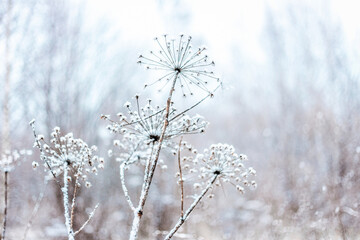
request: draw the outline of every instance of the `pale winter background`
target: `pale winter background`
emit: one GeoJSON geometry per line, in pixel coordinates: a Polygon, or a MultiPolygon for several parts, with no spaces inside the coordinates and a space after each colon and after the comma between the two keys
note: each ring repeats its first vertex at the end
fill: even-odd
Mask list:
{"type": "MultiPolygon", "coordinates": [[[[215,71],[224,82],[224,88],[196,110],[211,123],[205,135],[188,138],[199,150],[215,142],[227,142],[234,145],[237,151],[248,155],[250,165],[257,170],[257,189],[243,195],[225,186],[214,190],[215,198],[207,200],[182,228],[185,239],[360,239],[360,78],[360,4],[354,0],[315,0],[310,1],[270,0],[237,1],[175,0],[128,1],[94,0],[84,1],[56,0],[0,0],[0,60],[1,148],[5,150],[9,138],[11,149],[32,149],[34,140],[28,121],[36,117],[38,131],[48,136],[54,126],[59,126],[66,132],[71,131],[89,143],[98,145],[100,154],[106,158],[105,166],[90,190],[81,191],[75,225],[79,227],[97,202],[101,205],[90,223],[76,239],[127,239],[132,218],[119,184],[118,163],[106,155],[115,136],[108,133],[105,122],[99,118],[102,113],[115,114],[123,109],[123,104],[137,93],[161,100],[155,88],[144,91],[143,84],[153,75],[136,64],[138,55],[153,49],[153,38],[166,33],[175,37],[182,33],[193,36],[194,45],[207,45],[209,55],[216,63],[215,71]]],[[[33,149],[34,153],[13,170],[8,178],[10,191],[7,230],[7,239],[21,239],[31,216],[36,200],[45,187],[42,172],[34,172],[30,163],[38,158],[38,151],[33,149]]],[[[143,220],[140,239],[163,239],[161,232],[169,229],[177,219],[179,207],[179,192],[175,177],[176,168],[173,156],[168,156],[168,170],[157,170],[143,220]]],[[[54,181],[49,182],[38,212],[33,218],[27,239],[66,239],[61,194],[54,181]]],[[[141,178],[130,178],[130,190],[141,184],[141,178]]],[[[193,100],[178,98],[177,103],[187,103],[193,100]]],[[[4,199],[2,186],[0,198],[4,199]]]]}

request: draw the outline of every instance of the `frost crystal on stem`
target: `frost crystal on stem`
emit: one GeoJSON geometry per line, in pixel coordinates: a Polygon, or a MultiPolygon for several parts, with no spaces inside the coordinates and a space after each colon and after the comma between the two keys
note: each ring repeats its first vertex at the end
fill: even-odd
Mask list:
{"type": "Polygon", "coordinates": [[[150,51],[150,56],[140,55],[138,63],[144,65],[148,69],[153,69],[162,71],[163,75],[157,80],[144,87],[160,82],[164,82],[161,88],[162,90],[170,81],[170,83],[177,77],[177,81],[180,86],[184,97],[188,93],[193,96],[192,86],[195,86],[200,89],[209,93],[212,91],[208,89],[209,81],[220,83],[220,81],[211,70],[207,70],[207,68],[215,65],[215,62],[209,60],[207,55],[204,54],[206,48],[204,47],[196,49],[193,49],[191,42],[192,38],[181,35],[178,40],[173,39],[169,40],[166,34],[162,39],[154,38],[159,48],[157,51],[150,51]]]}

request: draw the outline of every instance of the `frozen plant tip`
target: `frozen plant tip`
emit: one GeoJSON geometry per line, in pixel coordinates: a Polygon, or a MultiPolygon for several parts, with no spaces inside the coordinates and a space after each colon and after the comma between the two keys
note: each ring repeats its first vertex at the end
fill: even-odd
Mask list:
{"type": "Polygon", "coordinates": [[[208,85],[212,82],[220,83],[220,79],[215,76],[213,72],[206,69],[215,65],[215,62],[209,60],[207,55],[204,54],[206,48],[204,47],[196,49],[193,49],[191,42],[192,38],[181,35],[178,40],[173,39],[169,40],[166,34],[161,39],[155,38],[156,43],[159,47],[157,51],[150,51],[150,56],[146,56],[140,55],[138,63],[145,65],[146,69],[153,69],[162,71],[163,75],[157,80],[144,87],[146,87],[158,83],[163,82],[163,85],[160,90],[164,88],[169,82],[173,82],[174,79],[177,79],[178,84],[181,88],[184,97],[188,93],[193,96],[192,86],[194,86],[209,93],[212,91],[208,89],[208,85]]]}
{"type": "MultiPolygon", "coordinates": [[[[147,144],[158,142],[160,138],[163,128],[165,116],[165,108],[155,107],[151,105],[151,100],[148,100],[148,102],[144,107],[140,108],[139,105],[138,97],[136,97],[136,107],[134,110],[128,101],[125,105],[128,111],[127,116],[121,113],[118,114],[119,121],[112,121],[109,117],[105,118],[112,123],[108,126],[109,130],[116,133],[120,133],[136,139],[147,144]]],[[[199,114],[192,117],[185,114],[178,114],[175,108],[171,104],[169,114],[169,123],[164,136],[164,144],[167,144],[169,140],[182,135],[189,134],[195,134],[204,132],[206,127],[209,124],[199,114]]]]}
{"type": "MultiPolygon", "coordinates": [[[[62,134],[59,127],[55,127],[53,131],[49,142],[46,141],[43,135],[37,135],[35,131],[34,121],[31,125],[33,129],[35,140],[34,146],[40,150],[40,158],[44,163],[45,169],[50,171],[55,178],[64,172],[64,167],[68,168],[77,178],[81,179],[85,182],[87,182],[87,174],[92,173],[97,174],[97,169],[103,168],[104,159],[94,154],[98,147],[94,146],[89,147],[83,140],[74,138],[72,133],[62,134]]],[[[34,161],[31,166],[35,169],[40,165],[34,161]]]]}
{"type": "Polygon", "coordinates": [[[224,182],[229,182],[236,187],[236,188],[240,193],[244,193],[244,187],[256,187],[256,181],[250,180],[251,176],[256,176],[256,171],[252,167],[248,168],[245,168],[244,163],[247,159],[246,155],[242,154],[238,155],[232,145],[218,143],[220,144],[212,144],[209,148],[204,150],[204,152],[200,154],[197,154],[195,158],[188,159],[193,163],[194,168],[199,169],[198,176],[200,180],[200,184],[206,184],[206,180],[211,179],[215,176],[218,181],[224,182]]]}

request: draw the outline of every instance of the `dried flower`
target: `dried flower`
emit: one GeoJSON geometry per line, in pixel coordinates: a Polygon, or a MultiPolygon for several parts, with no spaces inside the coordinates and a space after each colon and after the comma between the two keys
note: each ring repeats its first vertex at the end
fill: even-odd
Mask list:
{"type": "Polygon", "coordinates": [[[21,159],[25,159],[25,157],[31,155],[32,153],[32,151],[28,150],[20,150],[22,151],[14,150],[15,151],[6,150],[1,154],[0,163],[0,170],[4,172],[8,172],[12,171],[15,167],[16,165],[20,164],[19,160],[21,159]]]}
{"type": "MultiPolygon", "coordinates": [[[[93,173],[97,174],[97,169],[94,165],[95,162],[100,163],[99,158],[93,153],[97,150],[96,146],[89,147],[83,140],[74,138],[72,133],[62,135],[59,127],[55,127],[53,132],[51,134],[50,142],[46,142],[44,137],[36,134],[33,121],[32,125],[35,138],[35,145],[40,151],[40,158],[44,163],[45,169],[51,172],[52,175],[59,176],[64,170],[64,165],[77,177],[84,180],[87,179],[85,167],[91,167],[93,173]]],[[[38,164],[36,161],[32,163],[33,168],[37,168],[38,164]]],[[[71,181],[70,175],[67,180],[71,181]]],[[[102,163],[103,159],[101,159],[102,163]]]]}
{"type": "Polygon", "coordinates": [[[186,96],[186,91],[193,95],[191,88],[195,86],[209,93],[208,87],[209,81],[213,80],[218,83],[221,81],[216,77],[213,72],[206,69],[208,67],[216,65],[213,61],[209,61],[207,55],[204,55],[205,47],[200,48],[193,50],[191,43],[191,37],[186,38],[182,34],[177,42],[175,39],[168,40],[167,35],[163,35],[163,41],[155,37],[155,40],[159,47],[159,50],[154,52],[150,50],[150,56],[148,57],[141,55],[140,54],[138,63],[145,65],[147,69],[153,69],[162,71],[164,74],[157,80],[144,87],[154,84],[158,82],[165,82],[161,90],[169,83],[176,79],[177,82],[181,87],[183,95],[186,96]]]}
{"type": "MultiPolygon", "coordinates": [[[[245,168],[243,163],[247,157],[242,154],[239,155],[235,153],[235,150],[233,146],[226,144],[222,144],[220,143],[211,145],[209,149],[205,149],[202,154],[197,154],[195,158],[188,158],[187,162],[192,163],[192,166],[188,168],[188,172],[194,172],[198,175],[200,180],[200,184],[205,185],[208,179],[213,179],[214,176],[216,176],[218,181],[217,180],[216,185],[220,185],[220,181],[223,182],[228,182],[232,183],[241,194],[245,191],[244,187],[256,187],[256,181],[249,181],[250,176],[256,176],[256,171],[251,167],[247,169],[245,168]]],[[[198,184],[195,184],[196,188],[200,188],[198,184]]],[[[184,163],[184,170],[186,170],[185,165],[184,163]]]]}
{"type": "MultiPolygon", "coordinates": [[[[138,98],[136,98],[137,110],[133,110],[130,103],[125,104],[128,111],[128,117],[124,116],[124,114],[118,114],[119,120],[115,121],[108,119],[111,123],[107,128],[113,132],[119,133],[126,135],[134,136],[141,141],[145,142],[146,144],[155,143],[159,141],[164,123],[165,113],[164,109],[160,108],[159,106],[153,107],[150,99],[144,107],[140,109],[138,98]]],[[[167,141],[179,136],[186,134],[195,134],[204,132],[208,122],[204,121],[200,115],[196,115],[193,117],[183,114],[178,115],[175,108],[171,105],[169,117],[169,123],[164,138],[164,143],[166,146],[167,141]]],[[[119,141],[114,141],[114,145],[120,145],[119,141]]]]}

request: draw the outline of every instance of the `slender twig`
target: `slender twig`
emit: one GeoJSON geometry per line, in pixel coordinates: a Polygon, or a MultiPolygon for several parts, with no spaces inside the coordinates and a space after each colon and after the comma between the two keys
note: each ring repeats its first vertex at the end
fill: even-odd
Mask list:
{"type": "MultiPolygon", "coordinates": [[[[31,125],[33,133],[36,143],[37,147],[39,148],[40,154],[40,155],[44,154],[44,150],[43,150],[37,135],[36,133],[35,126],[35,120],[32,120],[30,123],[30,127],[31,125]]],[[[60,183],[57,178],[55,173],[52,169],[49,162],[44,158],[41,157],[41,159],[43,159],[49,169],[49,170],[53,176],[56,182],[60,189],[62,188],[60,183]]]]}
{"type": "Polygon", "coordinates": [[[62,189],[63,198],[64,212],[65,220],[65,224],[67,231],[68,236],[68,240],[74,240],[74,236],[73,231],[71,227],[71,219],[69,211],[69,205],[68,200],[69,202],[68,195],[68,178],[67,180],[68,174],[68,164],[65,160],[64,165],[64,170],[63,168],[64,174],[64,185],[62,189]]]}
{"type": "Polygon", "coordinates": [[[27,236],[27,234],[30,229],[32,225],[33,220],[37,213],[40,207],[40,205],[45,194],[45,192],[47,188],[47,183],[48,183],[45,179],[45,184],[44,188],[40,193],[37,199],[33,210],[30,218],[28,222],[24,233],[23,240],[25,240],[27,236]]]}
{"type": "Polygon", "coordinates": [[[132,201],[127,189],[125,181],[125,176],[124,169],[126,165],[126,162],[123,162],[120,166],[120,178],[122,187],[126,200],[130,207],[132,211],[135,211],[135,208],[132,201]]]}
{"type": "Polygon", "coordinates": [[[4,202],[4,212],[3,221],[3,225],[2,240],[6,239],[5,238],[6,228],[7,220],[7,216],[8,200],[8,172],[9,171],[5,170],[4,189],[5,187],[4,202]]]}
{"type": "Polygon", "coordinates": [[[178,73],[177,73],[174,78],[171,89],[170,90],[165,111],[164,123],[162,131],[160,138],[158,142],[158,146],[156,151],[154,159],[152,161],[148,176],[144,182],[144,187],[141,193],[138,206],[135,210],[134,213],[134,217],[130,234],[130,236],[129,240],[136,240],[138,234],[140,222],[142,216],[145,203],[146,202],[149,191],[157,164],[160,155],[162,144],[164,140],[166,130],[169,123],[169,115],[172,96],[175,89],[175,85],[178,77],[178,73]]]}
{"type": "Polygon", "coordinates": [[[97,210],[97,209],[99,205],[99,203],[98,203],[90,214],[89,217],[85,222],[79,229],[79,230],[76,231],[73,235],[75,236],[82,231],[85,227],[90,221],[94,215],[96,210],[97,210]]]}
{"type": "Polygon", "coordinates": [[[197,106],[208,98],[214,95],[212,94],[222,85],[220,85],[216,87],[212,93],[210,93],[198,102],[185,110],[179,113],[175,116],[170,119],[169,122],[170,122],[189,111],[197,106]]]}
{"type": "Polygon", "coordinates": [[[71,214],[70,223],[70,227],[73,228],[74,215],[75,207],[76,197],[78,186],[78,182],[79,174],[77,174],[74,186],[73,197],[72,197],[71,214]]]}
{"type": "Polygon", "coordinates": [[[214,175],[211,180],[206,187],[199,196],[198,196],[187,210],[183,216],[184,217],[180,217],[178,221],[174,227],[172,228],[168,234],[164,239],[165,240],[170,240],[177,231],[183,224],[188,218],[191,213],[209,190],[214,183],[217,178],[218,175],[214,175]]]}
{"type": "Polygon", "coordinates": [[[181,150],[182,136],[179,142],[178,157],[179,174],[180,180],[181,197],[181,208],[180,206],[181,212],[181,218],[183,218],[184,214],[184,191],[183,182],[182,173],[181,162],[181,158],[180,153],[181,155],[181,150]]]}

